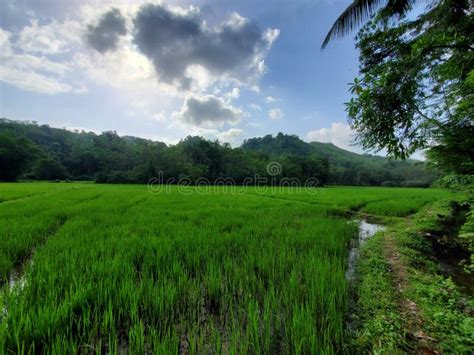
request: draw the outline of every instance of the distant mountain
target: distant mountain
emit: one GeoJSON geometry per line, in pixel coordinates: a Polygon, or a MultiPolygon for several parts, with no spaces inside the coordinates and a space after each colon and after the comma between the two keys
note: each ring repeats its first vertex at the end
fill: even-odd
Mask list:
{"type": "Polygon", "coordinates": [[[408,181],[414,184],[431,183],[436,177],[435,172],[429,170],[424,162],[413,160],[394,160],[379,156],[367,154],[359,154],[342,149],[331,143],[311,142],[305,142],[295,135],[287,135],[280,133],[275,136],[269,135],[259,138],[251,138],[244,141],[241,149],[262,153],[267,155],[274,159],[290,156],[318,157],[327,160],[329,167],[329,181],[335,184],[346,185],[378,185],[383,182],[387,185],[398,185],[408,181]]]}
{"type": "Polygon", "coordinates": [[[427,169],[425,163],[413,161],[392,161],[382,157],[352,153],[330,144],[316,142],[308,143],[293,135],[280,134],[248,139],[240,147],[236,148],[200,137],[187,137],[174,146],[130,136],[121,137],[111,130],[98,135],[92,132],[73,132],[31,122],[25,122],[0,119],[0,180],[14,180],[20,178],[48,180],[65,178],[115,183],[125,182],[144,183],[161,172],[165,178],[174,181],[184,177],[193,183],[202,177],[212,182],[220,178],[230,178],[239,183],[249,179],[268,176],[267,165],[276,160],[281,166],[281,172],[271,179],[294,178],[304,180],[310,177],[316,178],[323,184],[356,185],[400,185],[405,184],[428,185],[436,176],[427,169]]]}

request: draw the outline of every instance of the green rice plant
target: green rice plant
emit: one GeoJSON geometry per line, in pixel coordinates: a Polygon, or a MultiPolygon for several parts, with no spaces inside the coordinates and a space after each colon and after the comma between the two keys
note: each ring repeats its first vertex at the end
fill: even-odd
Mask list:
{"type": "Polygon", "coordinates": [[[362,212],[370,214],[378,215],[383,216],[388,216],[403,217],[418,212],[423,206],[436,200],[437,196],[433,195],[429,195],[425,196],[415,196],[408,198],[401,198],[390,200],[386,200],[374,202],[369,203],[362,208],[362,212]]]}
{"type": "Polygon", "coordinates": [[[177,186],[156,194],[149,193],[146,186],[75,184],[0,184],[0,196],[9,196],[11,201],[0,203],[0,242],[1,302],[6,311],[0,315],[0,353],[75,353],[80,352],[113,353],[119,352],[168,354],[181,352],[198,353],[313,353],[342,352],[345,344],[345,317],[348,310],[348,285],[345,277],[348,243],[357,233],[357,226],[342,216],[335,216],[333,210],[347,211],[388,201],[400,200],[401,210],[408,208],[412,196],[418,196],[411,208],[445,193],[441,190],[382,188],[337,188],[317,189],[316,193],[287,188],[263,192],[251,186],[231,194],[216,186],[203,194],[190,186],[184,195],[177,186]],[[23,279],[23,287],[10,289],[6,281],[17,272],[23,279]]]}

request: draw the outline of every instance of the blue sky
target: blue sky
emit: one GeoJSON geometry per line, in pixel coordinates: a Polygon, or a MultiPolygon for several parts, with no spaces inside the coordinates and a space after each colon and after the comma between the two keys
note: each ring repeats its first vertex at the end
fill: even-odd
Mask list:
{"type": "Polygon", "coordinates": [[[350,0],[240,1],[58,1],[48,0],[15,1],[5,0],[0,3],[0,116],[12,119],[37,121],[56,127],[75,128],[96,131],[115,130],[122,135],[133,135],[173,143],[190,134],[197,134],[238,145],[246,138],[281,132],[295,134],[308,141],[315,140],[329,142],[360,153],[360,147],[351,146],[352,135],[343,105],[350,97],[347,84],[357,75],[358,63],[353,35],[331,43],[324,52],[320,50],[321,43],[331,24],[347,5],[350,0]],[[185,25],[194,28],[184,34],[185,25]]]}

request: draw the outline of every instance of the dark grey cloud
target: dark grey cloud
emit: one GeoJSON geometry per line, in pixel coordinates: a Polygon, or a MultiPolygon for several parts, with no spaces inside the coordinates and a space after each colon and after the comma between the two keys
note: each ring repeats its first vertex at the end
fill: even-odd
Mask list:
{"type": "Polygon", "coordinates": [[[198,13],[188,12],[176,13],[160,5],[150,4],[141,7],[134,21],[134,41],[138,49],[152,61],[160,80],[170,84],[178,84],[181,88],[188,89],[193,79],[186,75],[186,69],[191,65],[195,64],[203,66],[206,70],[215,75],[225,75],[233,79],[244,81],[256,75],[261,68],[259,64],[259,59],[263,59],[265,51],[269,48],[272,39],[254,23],[244,19],[236,15],[228,21],[215,28],[207,28],[198,13]]]}
{"type": "Polygon", "coordinates": [[[174,115],[180,120],[185,123],[191,124],[197,126],[221,126],[225,123],[238,123],[241,118],[242,112],[238,109],[228,104],[221,99],[211,95],[201,97],[195,97],[191,96],[186,99],[180,112],[174,115]]]}
{"type": "Polygon", "coordinates": [[[124,17],[118,9],[113,8],[101,17],[96,25],[89,25],[87,29],[86,40],[89,45],[101,53],[116,49],[121,35],[125,35],[127,31],[126,26],[126,21],[124,17]]]}

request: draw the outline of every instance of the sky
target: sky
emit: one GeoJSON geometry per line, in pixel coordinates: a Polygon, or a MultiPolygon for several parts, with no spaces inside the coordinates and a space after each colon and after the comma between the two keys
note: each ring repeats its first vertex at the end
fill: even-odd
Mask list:
{"type": "Polygon", "coordinates": [[[331,142],[342,148],[357,152],[363,151],[353,144],[353,133],[348,125],[344,102],[349,101],[348,85],[358,74],[358,56],[353,35],[334,41],[322,52],[320,46],[330,26],[351,1],[347,0],[238,0],[155,1],[43,0],[2,0],[0,4],[0,117],[18,120],[27,120],[62,128],[99,132],[113,130],[122,135],[133,135],[173,144],[188,135],[199,135],[238,146],[247,138],[282,132],[297,135],[307,141],[331,142]]]}

